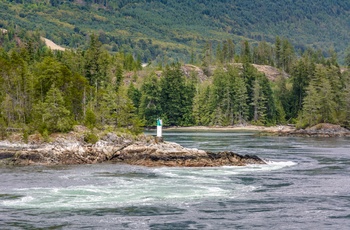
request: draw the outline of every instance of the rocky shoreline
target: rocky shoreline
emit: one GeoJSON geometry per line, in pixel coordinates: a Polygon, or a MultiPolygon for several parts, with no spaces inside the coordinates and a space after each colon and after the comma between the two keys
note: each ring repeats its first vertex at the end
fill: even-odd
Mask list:
{"type": "Polygon", "coordinates": [[[249,164],[265,164],[265,161],[256,156],[247,155],[243,156],[232,152],[224,152],[214,153],[196,149],[182,147],[178,144],[170,142],[158,142],[152,137],[145,137],[135,139],[119,136],[113,133],[107,133],[96,144],[90,144],[81,140],[84,138],[75,138],[77,134],[57,137],[55,140],[49,143],[34,143],[26,144],[22,142],[18,142],[0,141],[0,165],[13,165],[17,166],[30,165],[63,165],[86,164],[92,164],[108,162],[111,163],[121,163],[151,167],[160,167],[164,166],[171,167],[207,167],[230,166],[243,166],[249,164]]]}
{"type": "Polygon", "coordinates": [[[283,136],[304,137],[350,137],[350,130],[340,126],[341,125],[337,125],[326,123],[322,123],[305,129],[298,129],[286,130],[280,129],[282,130],[264,131],[260,132],[259,135],[272,135],[283,136]]]}

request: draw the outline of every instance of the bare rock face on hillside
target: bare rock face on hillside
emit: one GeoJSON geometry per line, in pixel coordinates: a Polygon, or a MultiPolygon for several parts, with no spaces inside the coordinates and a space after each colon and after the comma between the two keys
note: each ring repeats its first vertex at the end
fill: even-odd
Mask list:
{"type": "Polygon", "coordinates": [[[200,82],[203,82],[208,79],[208,76],[205,75],[204,71],[200,68],[196,66],[188,64],[186,64],[181,67],[181,68],[185,76],[189,78],[193,76],[199,79],[200,82]]]}
{"type": "Polygon", "coordinates": [[[253,64],[254,67],[260,72],[264,73],[269,80],[271,81],[275,81],[278,77],[283,76],[281,77],[288,78],[289,76],[289,75],[283,71],[280,70],[274,67],[267,65],[261,65],[253,64]]]}

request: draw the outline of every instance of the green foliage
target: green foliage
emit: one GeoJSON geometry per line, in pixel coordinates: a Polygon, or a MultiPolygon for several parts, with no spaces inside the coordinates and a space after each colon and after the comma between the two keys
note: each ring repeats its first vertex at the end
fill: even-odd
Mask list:
{"type": "MultiPolygon", "coordinates": [[[[345,56],[344,51],[348,45],[346,38],[349,37],[349,2],[341,0],[325,1],[320,0],[291,2],[287,0],[276,1],[268,0],[263,3],[257,0],[247,1],[243,0],[229,1],[190,0],[178,1],[146,1],[142,0],[78,1],[59,0],[43,1],[21,1],[5,0],[0,2],[0,27],[8,29],[9,33],[4,35],[0,34],[0,44],[5,41],[7,50],[16,47],[16,41],[7,42],[12,39],[15,29],[20,28],[39,31],[32,36],[43,35],[64,46],[74,48],[86,48],[86,39],[90,33],[95,33],[104,48],[112,52],[120,52],[133,53],[134,57],[140,56],[142,62],[147,62],[151,59],[158,62],[166,56],[170,62],[178,60],[190,62],[192,49],[199,51],[204,45],[205,41],[210,40],[214,42],[233,39],[237,45],[242,40],[250,40],[254,42],[265,41],[273,44],[276,34],[282,37],[287,37],[296,48],[303,50],[310,46],[328,51],[334,43],[334,49],[343,60],[345,56]]],[[[286,60],[278,58],[276,65],[283,68],[286,60]]],[[[281,53],[289,50],[282,48],[284,40],[280,40],[281,53]]],[[[128,64],[128,69],[136,67],[128,64]]],[[[35,53],[31,52],[31,57],[35,57],[35,53]]],[[[32,42],[34,49],[37,44],[32,42]]],[[[226,49],[224,43],[221,48],[226,49]]]]}
{"type": "MultiPolygon", "coordinates": [[[[203,54],[196,55],[203,61],[203,69],[208,75],[198,80],[195,70],[191,73],[184,72],[181,64],[165,65],[170,60],[163,56],[161,62],[162,70],[155,73],[153,67],[148,67],[139,72],[141,61],[136,53],[120,52],[108,53],[100,41],[106,39],[103,34],[92,35],[82,50],[59,52],[42,49],[39,36],[34,33],[25,33],[9,30],[6,38],[0,39],[4,48],[0,48],[0,120],[2,133],[9,127],[32,127],[37,130],[48,140],[51,132],[66,132],[71,130],[73,124],[84,124],[92,130],[96,127],[111,127],[136,134],[142,132],[143,126],[155,126],[156,119],[161,117],[166,125],[178,126],[201,125],[218,125],[223,126],[250,123],[268,125],[288,123],[298,121],[299,126],[304,127],[320,122],[330,122],[350,126],[350,92],[350,75],[348,71],[341,72],[336,60],[334,51],[330,50],[328,58],[319,50],[307,49],[299,58],[295,55],[293,47],[286,39],[277,37],[274,47],[267,42],[252,43],[247,40],[243,42],[241,51],[236,54],[232,39],[220,41],[207,41],[203,54]],[[290,78],[281,76],[272,82],[263,74],[256,69],[252,63],[275,65],[282,70],[289,72],[290,78]],[[26,45],[17,44],[16,40],[29,41],[26,45]],[[234,59],[243,63],[232,63],[234,59]]],[[[139,43],[146,47],[149,42],[144,40],[139,43]]],[[[24,139],[27,134],[23,132],[24,139]]]]}
{"type": "Polygon", "coordinates": [[[162,77],[160,81],[160,89],[161,87],[159,103],[161,107],[162,113],[161,117],[167,118],[167,122],[166,125],[175,126],[180,125],[185,126],[193,124],[192,111],[194,92],[194,86],[190,82],[186,82],[184,77],[181,71],[179,64],[175,64],[166,67],[163,78],[162,77]]]}
{"type": "Polygon", "coordinates": [[[84,141],[88,143],[93,144],[97,143],[99,141],[99,137],[95,134],[93,132],[89,132],[85,134],[84,137],[84,141]]]}
{"type": "Polygon", "coordinates": [[[155,120],[161,116],[160,95],[161,90],[159,81],[157,77],[153,72],[152,74],[145,78],[145,79],[141,87],[141,93],[142,95],[140,101],[139,113],[141,118],[145,119],[145,125],[148,126],[155,126],[155,120]]]}
{"type": "Polygon", "coordinates": [[[92,130],[96,125],[97,123],[97,119],[95,113],[89,108],[86,112],[84,123],[88,128],[92,130]]]}
{"type": "Polygon", "coordinates": [[[7,126],[7,125],[4,119],[0,116],[0,140],[2,140],[6,138],[7,134],[6,130],[7,126]]]}
{"type": "Polygon", "coordinates": [[[253,115],[253,121],[257,124],[264,124],[266,115],[266,108],[265,103],[266,99],[262,91],[262,88],[257,78],[254,82],[252,92],[252,101],[251,106],[252,104],[254,113],[253,115]]]}
{"type": "Polygon", "coordinates": [[[29,133],[29,129],[26,127],[24,127],[23,130],[23,141],[26,143],[28,143],[29,133]]]}
{"type": "Polygon", "coordinates": [[[315,74],[313,75],[310,83],[308,87],[307,86],[306,96],[303,102],[303,109],[301,114],[299,118],[301,126],[311,126],[320,123],[339,123],[344,117],[344,104],[346,89],[338,88],[337,75],[336,69],[329,68],[319,65],[315,68],[315,74]]]}
{"type": "Polygon", "coordinates": [[[48,92],[44,102],[36,104],[35,110],[37,115],[37,119],[36,124],[45,128],[43,129],[52,132],[66,132],[72,129],[72,123],[70,115],[70,111],[65,108],[63,99],[62,94],[56,87],[52,87],[48,92]]]}
{"type": "Polygon", "coordinates": [[[140,102],[142,94],[141,93],[139,89],[135,88],[133,83],[130,83],[127,93],[128,96],[131,100],[133,104],[136,109],[136,113],[138,113],[138,109],[140,105],[140,102]]]}
{"type": "Polygon", "coordinates": [[[41,134],[45,142],[48,142],[46,143],[50,142],[50,140],[49,131],[46,129],[44,129],[41,134]]]}

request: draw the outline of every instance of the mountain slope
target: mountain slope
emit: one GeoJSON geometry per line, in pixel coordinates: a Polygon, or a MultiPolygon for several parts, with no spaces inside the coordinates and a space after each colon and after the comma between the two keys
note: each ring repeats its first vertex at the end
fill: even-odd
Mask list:
{"type": "Polygon", "coordinates": [[[216,1],[204,0],[185,0],[181,1],[169,0],[92,0],[72,0],[68,1],[60,0],[52,0],[47,3],[36,0],[25,1],[25,3],[18,3],[8,0],[0,1],[0,27],[6,28],[14,24],[27,29],[40,31],[42,36],[46,37],[61,45],[68,47],[79,47],[88,34],[93,32],[100,35],[100,40],[106,44],[106,48],[112,51],[123,50],[136,52],[145,60],[155,58],[160,55],[175,56],[181,60],[188,59],[192,47],[199,50],[207,40],[218,41],[231,38],[238,44],[243,38],[255,41],[265,40],[273,43],[276,36],[286,37],[298,48],[303,49],[310,47],[327,51],[332,48],[342,57],[350,36],[350,2],[341,0],[312,0],[308,1],[296,0],[247,0],[220,0],[216,1]]]}

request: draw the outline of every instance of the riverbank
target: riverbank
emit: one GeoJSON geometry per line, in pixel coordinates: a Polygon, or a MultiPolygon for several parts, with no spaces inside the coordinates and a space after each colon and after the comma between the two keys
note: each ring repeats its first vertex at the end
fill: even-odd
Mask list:
{"type": "Polygon", "coordinates": [[[190,131],[197,131],[195,130],[202,131],[248,131],[257,132],[257,135],[266,136],[287,136],[310,137],[350,137],[350,130],[340,126],[341,125],[337,125],[326,123],[321,123],[314,126],[303,129],[298,129],[294,126],[290,125],[268,126],[270,127],[249,125],[243,126],[244,125],[222,127],[218,126],[203,126],[181,127],[171,127],[165,129],[167,130],[190,131]]]}
{"type": "Polygon", "coordinates": [[[198,130],[219,131],[255,131],[262,132],[260,131],[273,132],[291,132],[296,130],[297,129],[293,126],[286,125],[272,126],[267,127],[265,126],[245,125],[239,125],[235,126],[201,126],[181,127],[169,127],[165,129],[168,130],[178,130],[182,131],[191,130],[198,130]]]}

